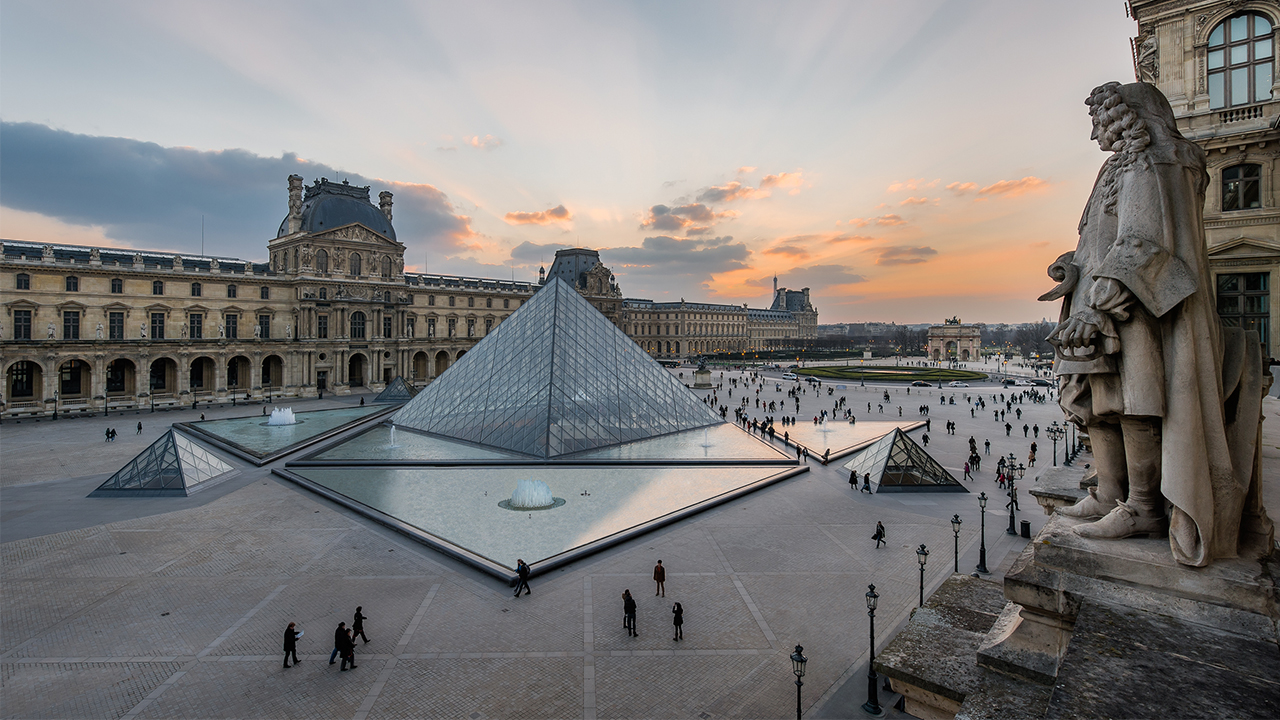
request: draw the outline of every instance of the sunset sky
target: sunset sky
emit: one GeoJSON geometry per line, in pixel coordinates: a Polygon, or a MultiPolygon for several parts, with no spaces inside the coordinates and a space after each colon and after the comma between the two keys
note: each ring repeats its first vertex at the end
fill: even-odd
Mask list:
{"type": "Polygon", "coordinates": [[[206,252],[266,261],[266,244],[287,212],[286,176],[346,180],[396,194],[395,223],[409,270],[532,280],[562,246],[596,247],[628,297],[765,305],[775,272],[784,287],[811,287],[822,323],[876,321],[925,322],[958,315],[965,321],[1026,322],[1052,314],[1033,299],[1053,285],[1043,268],[1075,244],[1077,220],[1104,155],[1092,141],[1084,99],[1096,84],[1134,79],[1128,38],[1137,31],[1121,0],[961,0],[821,3],[709,2],[458,3],[249,2],[81,3],[4,1],[0,19],[0,238],[199,252],[202,215],[206,252]]]}

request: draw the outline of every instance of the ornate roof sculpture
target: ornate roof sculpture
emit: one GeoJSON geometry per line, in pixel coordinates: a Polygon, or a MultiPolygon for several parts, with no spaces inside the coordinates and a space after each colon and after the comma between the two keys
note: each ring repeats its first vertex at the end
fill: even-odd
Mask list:
{"type": "Polygon", "coordinates": [[[135,494],[142,495],[189,495],[195,487],[233,470],[231,466],[182,435],[170,429],[94,491],[91,496],[135,494]]]}
{"type": "Polygon", "coordinates": [[[540,291],[391,418],[398,426],[548,459],[576,452],[722,423],[723,419],[699,400],[561,278],[553,276],[540,291]]]}
{"type": "Polygon", "coordinates": [[[968,492],[968,490],[922,448],[900,429],[896,428],[857,454],[842,466],[847,470],[857,472],[859,479],[870,473],[872,492],[901,492],[907,491],[940,492],[968,492]]]}

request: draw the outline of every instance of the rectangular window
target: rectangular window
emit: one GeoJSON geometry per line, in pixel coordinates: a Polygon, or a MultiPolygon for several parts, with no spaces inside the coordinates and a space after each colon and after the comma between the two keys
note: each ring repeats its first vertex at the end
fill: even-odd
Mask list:
{"type": "Polygon", "coordinates": [[[447,325],[448,337],[452,338],[456,336],[456,326],[457,320],[453,318],[449,318],[447,321],[447,325]]]}
{"type": "Polygon", "coordinates": [[[21,290],[30,290],[30,276],[25,273],[20,273],[16,275],[16,289],[21,290]]]}
{"type": "Polygon", "coordinates": [[[468,307],[474,307],[475,305],[475,298],[473,297],[468,297],[468,307]]]}
{"type": "Polygon", "coordinates": [[[1245,274],[1226,274],[1217,276],[1217,309],[1224,325],[1257,331],[1266,354],[1270,354],[1269,328],[1270,324],[1269,299],[1269,273],[1249,273],[1245,274]]]}
{"type": "Polygon", "coordinates": [[[269,286],[262,286],[260,289],[260,300],[270,300],[270,290],[269,286]]]}
{"type": "Polygon", "coordinates": [[[160,312],[150,314],[150,331],[152,339],[164,339],[165,335],[165,314],[160,312]]]}
{"type": "Polygon", "coordinates": [[[191,297],[202,297],[202,284],[194,281],[191,285],[190,292],[191,297]]]}
{"type": "Polygon", "coordinates": [[[327,300],[327,288],[323,287],[319,289],[319,299],[323,300],[327,300]]]}
{"type": "Polygon", "coordinates": [[[21,361],[14,364],[11,371],[10,393],[12,397],[17,398],[34,397],[33,371],[32,373],[33,363],[26,361],[21,361]]]}
{"type": "Polygon", "coordinates": [[[110,289],[111,294],[123,294],[123,283],[122,279],[115,278],[111,280],[110,289]]]}
{"type": "Polygon", "coordinates": [[[382,333],[384,338],[390,338],[392,335],[392,319],[389,315],[385,314],[383,316],[383,328],[382,333]]]}
{"type": "Polygon", "coordinates": [[[227,285],[227,298],[237,298],[238,294],[237,287],[236,285],[227,285]]]}
{"type": "Polygon", "coordinates": [[[317,316],[317,338],[322,339],[327,339],[329,336],[329,317],[325,314],[321,314],[317,316]]]}
{"type": "Polygon", "coordinates": [[[1249,67],[1232,69],[1231,74],[1231,93],[1232,105],[1241,105],[1249,103],[1249,67]]]}
{"type": "Polygon", "coordinates": [[[491,298],[486,298],[485,301],[486,304],[486,308],[492,308],[493,306],[493,299],[491,298]]]}
{"type": "Polygon", "coordinates": [[[80,339],[80,311],[63,311],[63,340],[76,340],[80,339]]]}
{"type": "Polygon", "coordinates": [[[153,281],[152,286],[152,295],[164,295],[164,283],[161,281],[153,281]]]}
{"type": "Polygon", "coordinates": [[[67,292],[78,292],[79,286],[78,277],[72,276],[65,277],[65,288],[67,292]]]}
{"type": "Polygon", "coordinates": [[[475,337],[476,321],[472,317],[467,320],[467,337],[475,337]]]}
{"type": "Polygon", "coordinates": [[[1225,73],[1221,72],[1208,74],[1208,89],[1210,101],[1210,109],[1220,109],[1225,107],[1225,73]]]}
{"type": "Polygon", "coordinates": [[[503,308],[505,309],[509,309],[510,305],[510,300],[508,299],[504,299],[503,302],[503,308]]]}
{"type": "Polygon", "coordinates": [[[203,339],[203,314],[191,314],[189,317],[189,331],[191,339],[203,339]]]}
{"type": "Polygon", "coordinates": [[[270,338],[271,315],[265,314],[260,314],[258,317],[258,323],[259,337],[264,340],[270,338]]]}
{"type": "Polygon", "coordinates": [[[111,340],[124,340],[124,312],[108,312],[108,338],[111,340]]]}
{"type": "Polygon", "coordinates": [[[32,311],[28,310],[15,310],[13,314],[14,319],[13,336],[13,340],[32,340],[32,311]]]}
{"type": "Polygon", "coordinates": [[[238,339],[238,315],[233,314],[224,316],[226,338],[231,339],[238,339]]]}
{"type": "Polygon", "coordinates": [[[434,295],[429,295],[428,298],[428,303],[426,303],[430,306],[434,306],[436,304],[435,301],[436,299],[434,295]]]}
{"type": "Polygon", "coordinates": [[[1255,93],[1254,101],[1259,102],[1266,101],[1271,99],[1271,89],[1273,81],[1272,63],[1263,63],[1255,66],[1254,70],[1255,74],[1255,93]]]}
{"type": "Polygon", "coordinates": [[[491,332],[493,324],[493,318],[485,318],[485,335],[487,336],[491,332]]]}
{"type": "Polygon", "coordinates": [[[456,298],[453,296],[449,296],[448,301],[448,305],[451,307],[455,306],[455,304],[456,298]]]}

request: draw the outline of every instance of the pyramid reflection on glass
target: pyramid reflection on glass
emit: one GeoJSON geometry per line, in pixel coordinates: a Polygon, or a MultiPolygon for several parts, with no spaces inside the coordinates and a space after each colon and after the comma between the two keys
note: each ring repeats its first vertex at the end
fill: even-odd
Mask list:
{"type": "Polygon", "coordinates": [[[869,473],[872,492],[969,492],[952,475],[900,429],[895,429],[854,456],[851,460],[843,465],[845,469],[857,473],[860,485],[863,478],[869,473]]]}
{"type": "Polygon", "coordinates": [[[569,285],[556,277],[393,416],[392,421],[398,426],[545,459],[721,423],[723,419],[706,406],[569,285]]]}
{"type": "Polygon", "coordinates": [[[198,486],[235,469],[172,428],[100,486],[89,496],[131,494],[166,495],[188,496],[198,486]]]}
{"type": "Polygon", "coordinates": [[[407,383],[401,376],[396,376],[370,403],[375,404],[402,404],[408,402],[417,394],[418,390],[407,383]]]}

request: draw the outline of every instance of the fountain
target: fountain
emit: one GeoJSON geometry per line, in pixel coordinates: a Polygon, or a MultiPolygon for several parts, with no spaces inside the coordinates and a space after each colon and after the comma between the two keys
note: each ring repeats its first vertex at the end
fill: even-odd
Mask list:
{"type": "Polygon", "coordinates": [[[298,422],[291,407],[287,408],[274,407],[266,424],[270,426],[294,425],[298,422]]]}
{"type": "Polygon", "coordinates": [[[396,442],[396,427],[394,423],[390,423],[390,434],[389,443],[386,447],[388,449],[392,449],[400,447],[396,442]]]}
{"type": "Polygon", "coordinates": [[[510,500],[499,501],[499,506],[505,509],[519,511],[552,509],[564,505],[566,501],[561,498],[553,497],[550,488],[546,483],[538,480],[519,479],[517,483],[517,487],[510,500]]]}
{"type": "Polygon", "coordinates": [[[700,445],[705,449],[709,449],[712,445],[709,440],[708,435],[708,430],[705,426],[703,429],[703,441],[700,445]]]}
{"type": "Polygon", "coordinates": [[[824,441],[824,446],[829,446],[829,434],[834,431],[828,426],[828,418],[824,416],[819,426],[819,430],[823,433],[824,441]]]}

